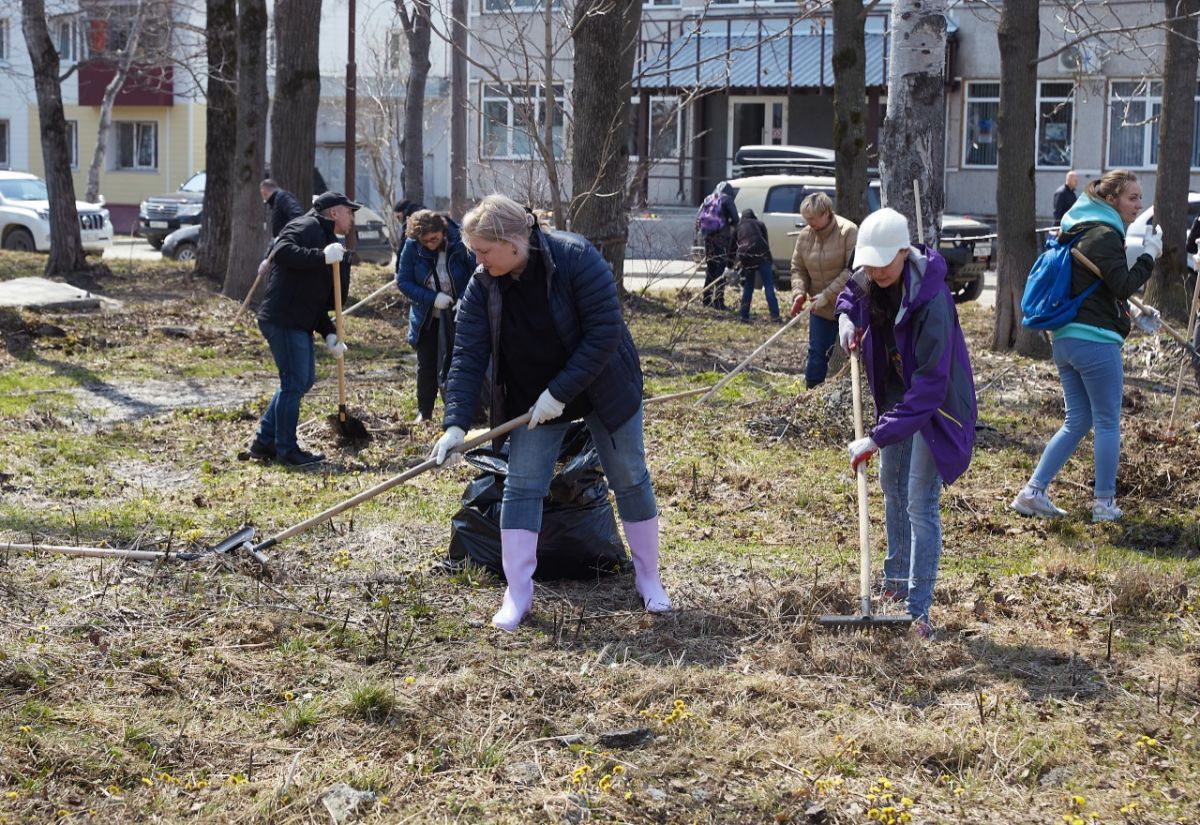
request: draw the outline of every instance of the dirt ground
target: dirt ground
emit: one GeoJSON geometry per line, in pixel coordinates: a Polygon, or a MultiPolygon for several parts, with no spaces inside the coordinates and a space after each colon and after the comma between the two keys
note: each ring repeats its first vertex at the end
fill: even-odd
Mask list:
{"type": "MultiPolygon", "coordinates": [[[[924,643],[901,631],[835,634],[815,624],[817,615],[854,611],[858,544],[855,489],[844,454],[852,433],[847,372],[804,392],[805,323],[706,406],[691,399],[647,406],[645,439],[663,523],[662,577],[677,609],[663,617],[644,614],[628,574],[539,583],[530,620],[511,636],[488,628],[503,585],[479,568],[436,576],[470,470],[427,473],[270,549],[267,573],[242,556],[203,552],[245,524],[262,540],[422,461],[439,430],[414,423],[414,367],[401,303],[347,321],[349,408],[373,433],[368,446],[338,444],[325,420],[337,407],[331,360],[318,356],[318,383],[302,407],[302,442],[329,455],[320,470],[300,473],[238,459],[275,384],[267,350],[252,321],[230,322],[236,306],[179,266],[131,263],[100,286],[122,309],[78,314],[0,313],[0,541],[200,552],[197,561],[130,562],[4,551],[0,568],[0,822],[331,822],[331,808],[361,822],[865,823],[869,822],[1194,823],[1200,821],[1200,663],[1198,393],[1187,373],[1172,440],[1166,439],[1180,355],[1167,341],[1136,334],[1127,344],[1123,453],[1117,488],[1125,520],[1090,523],[1091,451],[1087,440],[1051,491],[1069,517],[1055,522],[1027,521],[1006,509],[1063,415],[1054,366],[989,351],[991,310],[963,306],[981,408],[973,467],[943,494],[945,549],[933,613],[938,640],[924,643]]],[[[627,319],[641,352],[650,397],[711,384],[775,330],[701,309],[685,295],[627,300],[627,319]]],[[[877,567],[884,554],[881,499],[871,470],[872,539],[877,567]]],[[[35,273],[43,258],[1,255],[0,279],[35,273]]],[[[373,268],[356,274],[354,293],[366,294],[389,275],[373,268]]]]}

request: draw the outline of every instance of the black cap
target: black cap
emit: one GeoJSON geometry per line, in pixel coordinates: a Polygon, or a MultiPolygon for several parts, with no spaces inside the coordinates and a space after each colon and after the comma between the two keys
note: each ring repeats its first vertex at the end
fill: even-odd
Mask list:
{"type": "Polygon", "coordinates": [[[360,209],[362,205],[352,201],[343,194],[338,192],[327,191],[313,198],[313,209],[319,212],[339,205],[343,205],[349,207],[353,211],[360,209]]]}

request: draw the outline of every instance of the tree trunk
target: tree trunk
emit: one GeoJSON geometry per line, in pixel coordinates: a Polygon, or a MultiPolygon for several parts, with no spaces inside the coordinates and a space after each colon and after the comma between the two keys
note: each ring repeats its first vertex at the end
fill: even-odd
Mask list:
{"type": "Polygon", "coordinates": [[[913,180],[920,184],[923,235],[925,244],[935,247],[944,199],[945,120],[944,80],[947,0],[898,0],[892,4],[890,23],[890,44],[887,111],[883,127],[879,158],[884,204],[909,217],[911,238],[919,238],[915,215],[913,180]]]}
{"type": "MultiPolygon", "coordinates": [[[[403,166],[401,176],[404,198],[419,203],[425,203],[424,182],[424,146],[423,141],[426,83],[431,64],[429,59],[431,39],[431,8],[429,0],[412,0],[412,15],[404,15],[404,27],[410,59],[410,69],[406,84],[406,93],[403,136],[401,146],[403,166]]],[[[403,12],[403,0],[396,0],[398,8],[403,12]]]]}
{"type": "Polygon", "coordinates": [[[618,285],[622,284],[624,256],[628,234],[628,215],[624,195],[629,162],[627,140],[630,93],[641,14],[641,0],[579,0],[574,11],[574,75],[577,80],[572,89],[574,125],[573,130],[571,228],[589,239],[598,249],[611,266],[618,285]]]}
{"type": "Polygon", "coordinates": [[[320,94],[319,46],[321,14],[321,0],[275,0],[274,27],[276,63],[275,74],[275,104],[271,110],[271,176],[284,189],[294,194],[302,207],[306,209],[311,203],[314,176],[316,128],[320,94]]]}
{"type": "Polygon", "coordinates": [[[132,23],[127,44],[120,57],[114,64],[114,75],[103,93],[100,108],[97,138],[88,172],[85,200],[93,204],[99,201],[100,173],[106,155],[108,139],[112,121],[112,111],[116,97],[128,76],[130,67],[137,52],[144,16],[147,12],[143,3],[139,2],[132,23]]]}
{"type": "Polygon", "coordinates": [[[232,159],[236,144],[237,120],[237,0],[206,0],[207,105],[206,138],[206,184],[200,236],[195,267],[195,274],[218,283],[224,283],[232,229],[233,168],[232,159]]]}
{"type": "Polygon", "coordinates": [[[836,184],[835,197],[838,214],[856,223],[861,223],[868,213],[867,194],[867,150],[865,134],[866,93],[865,86],[865,14],[862,0],[835,0],[832,4],[833,22],[833,53],[832,64],[835,78],[834,97],[833,144],[836,155],[836,184]]]}
{"type": "Polygon", "coordinates": [[[542,140],[547,181],[551,197],[555,223],[560,227],[567,227],[569,220],[562,197],[562,183],[559,176],[558,157],[555,151],[553,135],[555,118],[559,108],[555,91],[554,59],[555,51],[554,35],[555,31],[554,14],[557,4],[546,2],[543,11],[543,44],[544,74],[541,109],[543,130],[542,140]]]}
{"type": "Polygon", "coordinates": [[[468,208],[467,195],[467,130],[468,114],[466,49],[467,45],[467,0],[451,0],[452,19],[451,108],[450,122],[451,136],[450,209],[453,217],[459,221],[468,208]]]}
{"type": "Polygon", "coordinates": [[[223,295],[239,300],[245,297],[253,283],[258,265],[264,253],[267,239],[259,185],[264,170],[267,102],[266,75],[266,42],[267,20],[265,0],[240,0],[237,37],[238,51],[237,132],[233,164],[232,199],[232,229],[223,295]]]}
{"type": "Polygon", "coordinates": [[[997,128],[998,167],[997,172],[997,293],[992,348],[1001,352],[1015,348],[1022,355],[1044,358],[1050,354],[1045,335],[1021,326],[1020,305],[1028,273],[1038,255],[1039,245],[1036,229],[1035,146],[1030,137],[1036,130],[1036,102],[1037,66],[1040,31],[1037,0],[1007,0],[1003,5],[997,33],[1001,67],[1001,88],[997,128]]]}
{"type": "Polygon", "coordinates": [[[1164,7],[1167,20],[1163,80],[1162,108],[1159,117],[1157,184],[1153,211],[1154,223],[1161,227],[1164,243],[1163,253],[1147,286],[1146,299],[1168,318],[1186,321],[1191,297],[1184,284],[1187,271],[1184,244],[1189,228],[1187,217],[1189,175],[1176,173],[1191,166],[1191,142],[1180,137],[1193,134],[1197,63],[1197,14],[1200,10],[1200,0],[1165,0],[1164,7]]]}
{"type": "Polygon", "coordinates": [[[50,207],[51,247],[44,272],[48,276],[64,277],[89,270],[83,251],[74,184],[70,169],[70,155],[66,140],[66,127],[59,77],[59,56],[47,30],[44,0],[22,0],[22,27],[32,65],[39,115],[40,138],[50,207]]]}

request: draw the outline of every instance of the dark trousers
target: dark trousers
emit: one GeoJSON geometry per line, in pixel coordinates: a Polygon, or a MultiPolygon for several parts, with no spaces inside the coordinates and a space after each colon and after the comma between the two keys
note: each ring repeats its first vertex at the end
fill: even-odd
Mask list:
{"type": "Polygon", "coordinates": [[[711,306],[718,309],[725,309],[725,278],[726,262],[724,258],[709,258],[706,264],[706,274],[702,297],[703,306],[711,306]]]}
{"type": "Polygon", "coordinates": [[[418,411],[425,419],[431,419],[441,377],[448,369],[448,358],[446,358],[445,371],[439,369],[441,359],[439,344],[442,331],[441,318],[431,316],[426,319],[415,347],[417,358],[417,401],[418,411]]]}

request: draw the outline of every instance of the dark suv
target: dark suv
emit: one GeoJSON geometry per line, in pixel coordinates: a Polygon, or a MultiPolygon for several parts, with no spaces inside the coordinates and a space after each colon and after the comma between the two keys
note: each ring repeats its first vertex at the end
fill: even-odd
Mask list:
{"type": "Polygon", "coordinates": [[[206,179],[206,172],[198,172],[182,184],[177,192],[148,198],[140,204],[138,219],[138,234],[145,238],[156,249],[160,249],[166,236],[181,227],[200,223],[206,179]]]}

